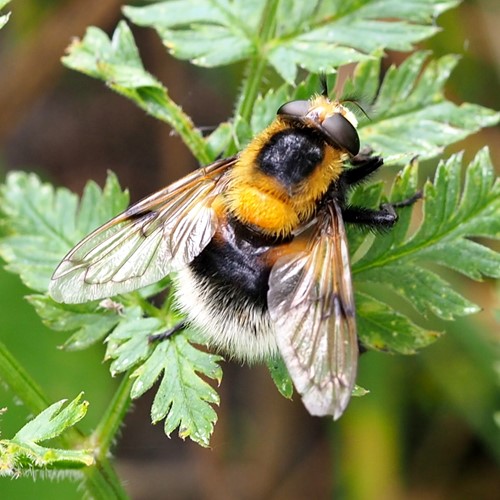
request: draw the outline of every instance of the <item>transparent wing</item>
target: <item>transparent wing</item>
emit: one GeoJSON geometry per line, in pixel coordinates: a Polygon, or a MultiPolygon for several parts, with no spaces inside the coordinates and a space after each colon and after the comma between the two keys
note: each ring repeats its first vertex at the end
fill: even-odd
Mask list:
{"type": "Polygon", "coordinates": [[[54,272],[49,288],[50,295],[58,302],[77,303],[108,297],[140,288],[155,282],[190,262],[208,244],[216,229],[216,217],[211,205],[215,197],[225,187],[224,174],[235,162],[235,157],[219,161],[207,167],[201,168],[166,188],[142,200],[90,234],[69,252],[54,272]]]}
{"type": "Polygon", "coordinates": [[[301,395],[305,406],[312,415],[331,415],[336,419],[340,417],[349,401],[356,377],[358,353],[354,306],[347,241],[339,207],[333,203],[318,218],[317,224],[305,251],[280,258],[273,267],[269,281],[268,304],[271,317],[276,327],[277,341],[281,353],[296,388],[301,395]]]}

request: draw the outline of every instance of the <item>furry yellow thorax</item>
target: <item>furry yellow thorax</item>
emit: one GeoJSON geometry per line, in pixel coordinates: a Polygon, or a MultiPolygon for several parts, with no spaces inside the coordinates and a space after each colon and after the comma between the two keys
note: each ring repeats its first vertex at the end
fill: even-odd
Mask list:
{"type": "Polygon", "coordinates": [[[260,152],[272,136],[281,131],[297,125],[291,125],[279,117],[255,138],[240,155],[238,160],[231,172],[228,189],[224,195],[224,205],[227,211],[237,218],[241,223],[251,226],[269,236],[288,236],[301,224],[309,220],[314,214],[317,202],[324,195],[332,181],[339,177],[342,167],[342,163],[346,156],[342,151],[335,149],[325,142],[324,158],[309,177],[295,186],[292,192],[288,191],[277,179],[261,171],[257,164],[257,158],[260,152]]]}

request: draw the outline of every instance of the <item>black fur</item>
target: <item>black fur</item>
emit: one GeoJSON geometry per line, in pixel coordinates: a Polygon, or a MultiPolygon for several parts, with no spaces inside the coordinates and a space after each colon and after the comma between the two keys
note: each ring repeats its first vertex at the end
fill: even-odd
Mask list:
{"type": "Polygon", "coordinates": [[[319,135],[317,131],[305,128],[291,128],[277,133],[271,137],[260,153],[257,158],[257,165],[263,172],[275,178],[289,190],[309,176],[324,158],[325,140],[319,135]]]}
{"type": "Polygon", "coordinates": [[[220,225],[221,238],[213,239],[205,248],[202,253],[195,258],[190,265],[191,270],[201,278],[208,277],[213,285],[222,290],[227,289],[229,295],[237,294],[238,301],[245,301],[250,300],[264,310],[267,306],[268,279],[271,269],[265,259],[266,254],[272,246],[286,241],[282,239],[270,238],[257,233],[241,224],[232,218],[228,224],[220,225]]]}
{"type": "MultiPolygon", "coordinates": [[[[250,303],[264,311],[267,309],[268,281],[272,265],[266,260],[266,256],[271,248],[291,240],[292,236],[286,239],[265,236],[233,219],[219,226],[219,232],[201,253],[190,264],[191,271],[199,278],[200,282],[208,280],[213,291],[224,294],[224,298],[245,309],[245,305],[250,303]]],[[[328,204],[335,203],[341,208],[344,221],[373,228],[388,229],[394,225],[398,217],[394,207],[404,206],[412,203],[418,199],[418,194],[410,199],[396,205],[384,204],[377,210],[347,205],[347,194],[352,186],[361,182],[378,169],[384,163],[380,157],[365,154],[354,159],[354,168],[345,170],[336,181],[332,183],[328,191],[318,205],[319,212],[328,204]]],[[[313,134],[298,132],[294,130],[289,133],[278,133],[273,139],[273,147],[268,145],[260,156],[260,168],[267,173],[292,186],[306,177],[323,158],[324,144],[317,143],[313,134]]]]}

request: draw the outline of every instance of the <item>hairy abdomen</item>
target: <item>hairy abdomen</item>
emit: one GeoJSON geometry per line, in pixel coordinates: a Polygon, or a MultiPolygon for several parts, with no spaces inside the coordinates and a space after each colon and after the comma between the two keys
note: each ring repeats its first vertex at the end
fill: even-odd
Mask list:
{"type": "Polygon", "coordinates": [[[274,253],[279,244],[274,244],[268,239],[254,233],[234,221],[222,224],[211,242],[191,263],[189,267],[179,272],[176,282],[178,304],[193,325],[201,329],[210,343],[228,355],[244,361],[257,361],[265,359],[277,352],[274,329],[271,323],[267,307],[268,281],[274,253]]]}

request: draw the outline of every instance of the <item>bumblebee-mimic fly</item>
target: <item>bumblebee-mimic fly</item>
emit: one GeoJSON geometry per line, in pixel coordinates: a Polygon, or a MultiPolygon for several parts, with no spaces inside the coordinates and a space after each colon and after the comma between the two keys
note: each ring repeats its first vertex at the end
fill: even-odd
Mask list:
{"type": "MultiPolygon", "coordinates": [[[[278,109],[276,119],[240,153],[202,168],[137,203],[90,234],[67,254],[54,273],[49,290],[51,296],[59,302],[77,303],[106,298],[134,290],[158,281],[174,271],[177,306],[187,317],[187,322],[200,329],[216,349],[237,359],[250,362],[263,360],[279,353],[283,358],[296,388],[310,414],[339,417],[347,406],[355,382],[358,354],[355,312],[348,249],[344,222],[387,228],[397,222],[396,205],[385,204],[376,210],[348,205],[347,198],[349,189],[377,170],[384,163],[380,157],[361,153],[356,117],[341,103],[318,94],[311,99],[288,102],[278,109]]],[[[412,204],[416,196],[398,206],[412,204]]]]}

